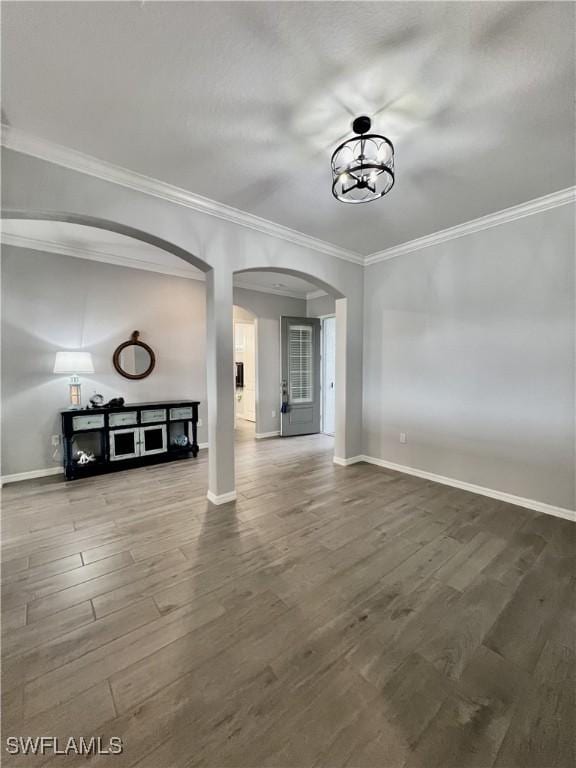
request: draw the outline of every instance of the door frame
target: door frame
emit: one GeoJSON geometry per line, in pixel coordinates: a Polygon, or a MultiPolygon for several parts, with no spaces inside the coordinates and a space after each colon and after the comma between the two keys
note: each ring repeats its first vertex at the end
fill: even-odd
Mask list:
{"type": "MultiPolygon", "coordinates": [[[[328,314],[317,316],[321,323],[321,343],[320,347],[321,363],[320,369],[321,373],[321,433],[334,437],[336,432],[326,432],[324,428],[324,415],[325,405],[324,401],[325,387],[325,366],[324,343],[325,338],[324,325],[325,320],[333,318],[336,323],[336,313],[330,313],[328,314]]],[[[336,370],[335,372],[334,379],[336,388],[336,370]]],[[[336,343],[336,327],[335,329],[335,345],[336,343]]]]}

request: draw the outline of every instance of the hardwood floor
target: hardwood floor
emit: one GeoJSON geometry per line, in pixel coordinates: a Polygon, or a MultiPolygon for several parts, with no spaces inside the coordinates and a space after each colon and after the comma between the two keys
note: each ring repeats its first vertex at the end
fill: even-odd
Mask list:
{"type": "MultiPolygon", "coordinates": [[[[3,488],[3,736],[121,736],[125,750],[119,756],[93,756],[87,764],[157,768],[304,768],[567,768],[574,764],[574,556],[575,524],[366,464],[338,468],[331,461],[332,439],[322,436],[256,442],[243,430],[237,448],[238,502],[216,508],[206,503],[206,452],[193,460],[68,483],[52,478],[3,488]]],[[[3,765],[85,766],[85,756],[4,756],[3,765]]]]}

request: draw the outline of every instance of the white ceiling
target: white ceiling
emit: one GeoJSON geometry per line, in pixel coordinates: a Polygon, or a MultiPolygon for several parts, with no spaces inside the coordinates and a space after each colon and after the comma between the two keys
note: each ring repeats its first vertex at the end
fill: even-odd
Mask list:
{"type": "MultiPolygon", "coordinates": [[[[64,222],[27,220],[3,219],[1,226],[3,243],[123,266],[200,280],[204,280],[203,272],[174,255],[154,246],[117,233],[88,226],[64,222]]],[[[234,285],[275,294],[303,298],[318,291],[318,287],[307,281],[284,273],[251,271],[234,275],[234,285]]]]}
{"type": "Polygon", "coordinates": [[[17,129],[165,181],[365,255],[574,185],[574,4],[521,2],[286,2],[50,2],[2,3],[2,76],[4,119],[17,129]],[[397,184],[387,198],[362,206],[347,206],[332,199],[329,160],[336,143],[349,133],[350,119],[361,112],[374,116],[374,128],[388,135],[396,145],[397,184]]]}

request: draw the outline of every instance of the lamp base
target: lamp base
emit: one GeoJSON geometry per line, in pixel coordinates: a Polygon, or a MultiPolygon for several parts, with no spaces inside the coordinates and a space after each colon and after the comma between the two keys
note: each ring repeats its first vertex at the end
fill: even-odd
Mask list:
{"type": "Polygon", "coordinates": [[[69,389],[70,399],[70,407],[73,409],[81,409],[82,406],[81,401],[81,387],[78,376],[72,376],[70,379],[69,389]]]}

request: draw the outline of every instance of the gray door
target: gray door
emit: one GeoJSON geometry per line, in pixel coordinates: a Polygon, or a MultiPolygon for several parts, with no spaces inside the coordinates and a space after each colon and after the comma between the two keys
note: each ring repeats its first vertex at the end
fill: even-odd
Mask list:
{"type": "Polygon", "coordinates": [[[320,413],[321,409],[320,386],[320,320],[316,318],[281,317],[281,365],[282,387],[281,436],[293,436],[320,432],[320,413]]]}

